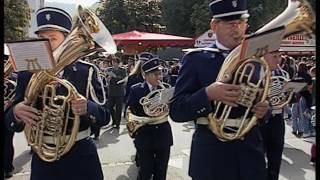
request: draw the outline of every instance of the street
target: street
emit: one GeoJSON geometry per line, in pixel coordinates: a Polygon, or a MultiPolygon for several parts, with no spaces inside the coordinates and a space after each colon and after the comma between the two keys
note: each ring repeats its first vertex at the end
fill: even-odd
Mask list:
{"type": "MultiPolygon", "coordinates": [[[[132,139],[129,136],[125,127],[124,120],[123,120],[119,131],[110,128],[102,129],[99,141],[96,143],[105,178],[107,180],[134,180],[136,177],[137,169],[133,161],[134,160],[135,150],[132,139]]],[[[306,139],[299,139],[292,135],[290,126],[286,125],[285,147],[282,159],[280,180],[315,180],[315,168],[309,164],[310,156],[311,142],[315,141],[314,137],[306,139]]],[[[185,123],[177,123],[170,121],[172,128],[174,139],[174,144],[171,149],[171,153],[170,158],[167,175],[167,180],[192,180],[188,175],[188,166],[192,134],[194,130],[193,122],[185,123]]],[[[14,175],[10,180],[28,180],[30,176],[30,169],[31,159],[30,148],[27,144],[23,133],[16,133],[14,139],[15,152],[14,165],[15,166],[14,175]]]]}

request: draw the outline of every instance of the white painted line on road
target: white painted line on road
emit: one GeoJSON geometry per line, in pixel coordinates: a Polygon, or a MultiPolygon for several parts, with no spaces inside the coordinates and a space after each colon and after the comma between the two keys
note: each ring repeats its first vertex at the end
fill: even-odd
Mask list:
{"type": "Polygon", "coordinates": [[[294,163],[291,159],[284,154],[282,154],[282,159],[286,161],[288,164],[293,165],[294,163]]]}

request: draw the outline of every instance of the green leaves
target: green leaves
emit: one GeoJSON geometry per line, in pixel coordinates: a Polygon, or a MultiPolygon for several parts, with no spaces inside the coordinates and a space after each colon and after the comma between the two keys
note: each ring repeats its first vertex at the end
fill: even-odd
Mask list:
{"type": "Polygon", "coordinates": [[[157,1],[134,0],[133,0],[107,0],[103,2],[102,7],[98,9],[98,15],[100,19],[104,22],[106,26],[111,32],[113,34],[125,32],[133,30],[152,32],[160,32],[164,27],[161,22],[162,17],[162,13],[159,2],[157,1]]]}
{"type": "Polygon", "coordinates": [[[30,13],[31,11],[28,5],[26,0],[4,0],[4,37],[5,41],[16,40],[21,40],[26,38],[27,28],[28,26],[29,28],[29,22],[31,18],[31,14],[30,13]]]}

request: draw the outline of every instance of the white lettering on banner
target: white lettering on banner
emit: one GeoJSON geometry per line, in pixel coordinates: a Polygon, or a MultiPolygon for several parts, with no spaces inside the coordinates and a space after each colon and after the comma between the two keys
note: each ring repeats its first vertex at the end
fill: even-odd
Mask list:
{"type": "Polygon", "coordinates": [[[283,46],[300,46],[315,47],[315,38],[314,36],[311,38],[306,37],[302,34],[294,34],[296,35],[292,35],[284,39],[281,44],[283,46]]]}

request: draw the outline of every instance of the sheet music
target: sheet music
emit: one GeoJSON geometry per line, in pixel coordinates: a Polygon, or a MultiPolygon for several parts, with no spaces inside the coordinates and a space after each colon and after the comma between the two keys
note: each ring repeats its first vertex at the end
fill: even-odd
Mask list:
{"type": "Polygon", "coordinates": [[[50,46],[48,41],[46,40],[35,40],[33,41],[23,41],[17,42],[7,43],[11,52],[12,56],[15,61],[15,66],[16,64],[17,71],[32,71],[47,70],[51,69],[55,66],[55,62],[53,58],[50,46]]]}
{"type": "Polygon", "coordinates": [[[240,60],[241,59],[245,59],[253,57],[253,56],[260,57],[268,53],[268,52],[272,52],[278,50],[279,50],[282,40],[283,35],[285,31],[283,27],[279,27],[259,34],[255,34],[248,37],[244,40],[241,46],[240,60]]]}
{"type": "Polygon", "coordinates": [[[308,84],[304,82],[294,82],[290,81],[288,82],[287,82],[283,88],[284,91],[292,90],[294,92],[299,92],[308,84]]]}
{"type": "Polygon", "coordinates": [[[162,104],[163,103],[168,104],[173,96],[174,94],[174,92],[175,88],[173,87],[165,89],[162,90],[162,91],[160,100],[162,104]]]}

